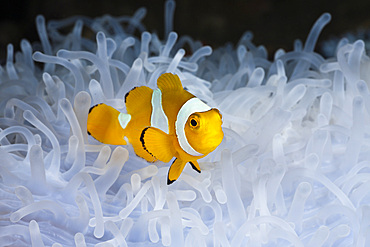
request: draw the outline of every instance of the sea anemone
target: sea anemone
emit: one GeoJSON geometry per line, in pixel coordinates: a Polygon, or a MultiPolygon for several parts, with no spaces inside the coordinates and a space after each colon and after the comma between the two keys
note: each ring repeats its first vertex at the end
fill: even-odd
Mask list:
{"type": "Polygon", "coordinates": [[[277,50],[270,62],[266,48],[252,44],[252,33],[246,32],[236,46],[228,45],[213,50],[188,36],[179,37],[173,30],[174,1],[168,0],[165,5],[165,40],[161,40],[157,34],[146,31],[141,21],[145,14],[145,9],[140,9],[131,17],[113,17],[108,15],[95,19],[79,16],[46,23],[43,16],[38,16],[36,22],[41,44],[31,44],[26,40],[21,40],[21,52],[14,53],[12,44],[8,45],[6,65],[0,68],[0,243],[4,246],[220,246],[368,246],[370,242],[369,232],[370,218],[370,95],[368,87],[370,80],[370,60],[365,51],[364,41],[358,40],[351,43],[344,38],[335,44],[335,55],[326,59],[314,51],[318,36],[331,17],[326,12],[314,24],[305,43],[295,42],[293,51],[277,50]],[[160,162],[152,164],[136,156],[131,146],[103,145],[87,134],[86,125],[88,110],[94,104],[105,103],[125,112],[124,96],[132,87],[145,85],[155,89],[157,77],[166,72],[177,73],[186,89],[222,113],[224,140],[218,148],[199,162],[203,172],[197,174],[188,165],[176,183],[167,186],[168,165],[160,162]],[[86,30],[95,34],[95,40],[83,35],[86,30]]]}

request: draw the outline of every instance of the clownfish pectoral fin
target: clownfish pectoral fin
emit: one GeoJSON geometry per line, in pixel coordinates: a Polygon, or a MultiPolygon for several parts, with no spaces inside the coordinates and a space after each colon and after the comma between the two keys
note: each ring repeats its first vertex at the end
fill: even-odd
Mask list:
{"type": "Polygon", "coordinates": [[[142,146],[146,151],[157,159],[162,161],[166,163],[168,162],[174,157],[175,151],[173,147],[172,140],[170,136],[161,130],[157,128],[153,127],[148,127],[143,130],[141,134],[140,139],[142,146]]]}
{"type": "Polygon", "coordinates": [[[119,120],[119,116],[120,112],[112,107],[105,104],[99,104],[90,108],[88,115],[87,124],[87,130],[88,134],[92,136],[97,140],[101,142],[106,144],[119,145],[125,145],[127,144],[124,138],[124,130],[121,126],[119,120]]]}
{"type": "Polygon", "coordinates": [[[167,181],[167,185],[169,185],[171,184],[178,179],[183,170],[185,166],[186,162],[183,161],[177,158],[176,158],[170,167],[168,174],[167,181]]]}
{"type": "Polygon", "coordinates": [[[135,87],[125,95],[125,102],[128,115],[129,114],[136,114],[136,115],[141,113],[144,111],[149,111],[149,116],[150,114],[151,108],[148,106],[151,106],[151,102],[152,94],[153,90],[150,88],[146,86],[141,86],[139,87],[135,87]]]}
{"type": "Polygon", "coordinates": [[[164,93],[167,90],[175,91],[179,90],[183,90],[183,87],[181,82],[178,76],[170,73],[167,73],[163,74],[158,78],[157,83],[158,88],[164,93]]]}
{"type": "Polygon", "coordinates": [[[189,161],[189,162],[193,169],[199,173],[201,173],[201,170],[199,165],[197,161],[195,160],[191,161],[189,161]]]}

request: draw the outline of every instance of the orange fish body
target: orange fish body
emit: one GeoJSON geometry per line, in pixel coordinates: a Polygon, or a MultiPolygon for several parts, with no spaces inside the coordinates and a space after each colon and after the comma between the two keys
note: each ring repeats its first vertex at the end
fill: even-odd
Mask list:
{"type": "Polygon", "coordinates": [[[103,104],[99,104],[91,108],[88,115],[87,128],[89,134],[102,143],[117,145],[127,145],[127,140],[133,147],[136,154],[150,162],[159,160],[167,163],[174,157],[176,157],[169,170],[167,183],[171,184],[179,177],[186,163],[189,162],[196,171],[201,172],[197,160],[211,152],[222,142],[223,134],[221,127],[222,117],[217,109],[211,108],[183,88],[180,80],[177,75],[166,73],[159,77],[157,83],[158,88],[154,90],[145,86],[137,87],[131,90],[125,97],[127,113],[122,113],[110,106],[103,104]]]}

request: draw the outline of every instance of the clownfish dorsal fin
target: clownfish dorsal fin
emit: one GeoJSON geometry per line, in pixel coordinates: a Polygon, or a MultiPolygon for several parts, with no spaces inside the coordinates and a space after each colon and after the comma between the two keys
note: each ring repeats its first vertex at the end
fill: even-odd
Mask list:
{"type": "Polygon", "coordinates": [[[166,73],[164,74],[163,74],[158,78],[157,83],[158,88],[163,92],[168,91],[172,91],[183,90],[183,87],[181,82],[178,76],[170,73],[166,73]]]}
{"type": "Polygon", "coordinates": [[[191,161],[189,161],[189,162],[193,169],[199,173],[201,173],[201,170],[199,165],[197,161],[195,160],[191,161]]]}
{"type": "Polygon", "coordinates": [[[92,136],[97,140],[101,142],[106,144],[119,145],[126,145],[127,143],[124,139],[124,130],[119,122],[119,118],[120,112],[112,107],[102,103],[91,107],[88,114],[87,127],[88,134],[92,136]]]}
{"type": "Polygon", "coordinates": [[[151,106],[151,99],[153,90],[150,88],[146,86],[139,86],[141,87],[136,87],[134,88],[125,95],[125,102],[128,115],[129,114],[137,114],[146,110],[151,111],[150,104],[151,106]]]}
{"type": "Polygon", "coordinates": [[[140,139],[143,149],[147,151],[150,154],[157,159],[166,163],[168,162],[174,157],[175,151],[173,148],[172,139],[170,136],[161,130],[157,128],[153,127],[148,127],[144,129],[143,130],[141,134],[140,139]]]}
{"type": "Polygon", "coordinates": [[[176,121],[178,113],[183,104],[189,100],[189,99],[195,97],[183,88],[180,80],[178,76],[170,73],[165,73],[160,76],[157,81],[157,85],[162,94],[162,106],[165,113],[167,117],[169,125],[169,132],[170,134],[174,133],[173,123],[176,121]]]}
{"type": "Polygon", "coordinates": [[[169,185],[171,184],[178,179],[183,170],[185,166],[186,162],[183,161],[178,158],[176,158],[173,162],[171,166],[170,167],[168,174],[167,181],[167,185],[169,185]]]}

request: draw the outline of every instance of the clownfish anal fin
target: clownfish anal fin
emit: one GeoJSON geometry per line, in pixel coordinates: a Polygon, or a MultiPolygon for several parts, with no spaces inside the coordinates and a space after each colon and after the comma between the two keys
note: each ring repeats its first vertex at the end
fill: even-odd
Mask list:
{"type": "Polygon", "coordinates": [[[170,73],[167,73],[163,74],[158,78],[157,83],[158,88],[163,92],[164,92],[167,90],[172,90],[176,91],[179,90],[183,90],[183,87],[181,82],[178,76],[170,73]]]}
{"type": "Polygon", "coordinates": [[[135,87],[125,95],[125,101],[127,112],[127,113],[131,115],[133,114],[137,114],[146,110],[151,111],[150,104],[151,106],[151,99],[153,90],[150,88],[146,86],[141,86],[139,87],[135,87]]]}
{"type": "Polygon", "coordinates": [[[183,170],[186,163],[186,162],[183,161],[177,158],[173,161],[173,162],[171,166],[170,167],[168,174],[167,181],[167,185],[169,185],[171,184],[178,179],[183,170]]]}
{"type": "Polygon", "coordinates": [[[124,131],[119,122],[118,115],[119,117],[120,112],[112,107],[105,104],[99,104],[90,108],[88,115],[87,124],[87,130],[88,134],[92,136],[97,140],[101,142],[106,144],[119,145],[127,145],[126,141],[123,139],[125,134],[124,131]]]}
{"type": "Polygon", "coordinates": [[[144,129],[143,130],[141,134],[140,139],[143,149],[153,156],[157,159],[166,163],[170,161],[174,156],[175,152],[173,148],[172,140],[170,136],[161,130],[157,128],[153,127],[148,127],[144,129]]]}
{"type": "Polygon", "coordinates": [[[199,173],[201,173],[201,170],[199,165],[197,161],[195,160],[193,161],[189,161],[190,164],[193,169],[199,173]]]}

